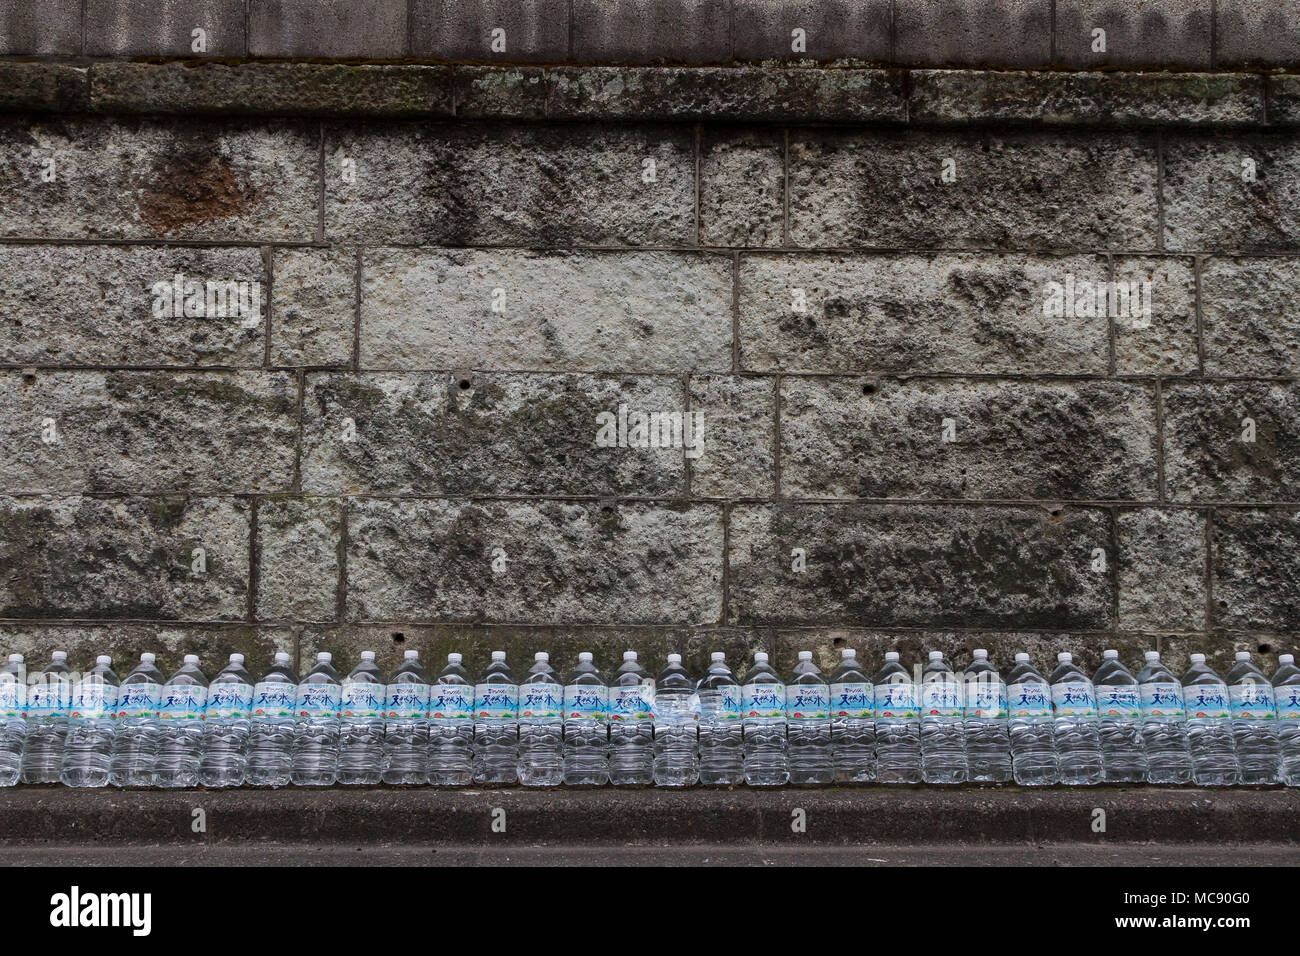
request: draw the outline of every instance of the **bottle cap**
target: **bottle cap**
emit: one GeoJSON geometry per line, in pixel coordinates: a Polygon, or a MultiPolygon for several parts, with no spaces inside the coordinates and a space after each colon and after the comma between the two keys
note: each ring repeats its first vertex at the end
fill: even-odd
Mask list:
{"type": "Polygon", "coordinates": [[[67,655],[67,651],[54,651],[51,656],[53,661],[66,661],[67,655]]]}
{"type": "Polygon", "coordinates": [[[899,659],[899,652],[894,651],[890,651],[885,653],[885,660],[888,662],[897,662],[899,659]]]}
{"type": "Polygon", "coordinates": [[[188,665],[192,664],[197,666],[199,662],[198,656],[193,654],[189,654],[183,656],[183,663],[188,665]]]}
{"type": "Polygon", "coordinates": [[[1249,652],[1236,652],[1235,659],[1240,662],[1243,661],[1249,661],[1251,656],[1249,652]]]}
{"type": "Polygon", "coordinates": [[[22,663],[24,659],[23,655],[19,654],[9,654],[8,659],[9,663],[22,663]]]}
{"type": "Polygon", "coordinates": [[[797,656],[799,661],[812,661],[812,651],[800,651],[797,656]]]}
{"type": "Polygon", "coordinates": [[[1015,659],[1016,663],[1025,663],[1029,661],[1029,654],[1025,652],[1016,652],[1014,660],[1015,659]]]}
{"type": "Polygon", "coordinates": [[[668,664],[680,664],[682,659],[680,654],[676,653],[671,653],[667,655],[667,660],[668,664]]]}
{"type": "Polygon", "coordinates": [[[504,651],[494,651],[490,653],[492,662],[504,662],[506,658],[506,655],[504,651]]]}
{"type": "Polygon", "coordinates": [[[1160,659],[1160,655],[1158,651],[1150,650],[1152,651],[1146,651],[1144,656],[1146,661],[1157,661],[1160,659]]]}
{"type": "Polygon", "coordinates": [[[623,653],[623,661],[636,661],[638,656],[636,651],[629,650],[623,653]]]}
{"type": "Polygon", "coordinates": [[[111,657],[108,655],[100,655],[96,657],[96,665],[111,665],[111,657]]]}
{"type": "Polygon", "coordinates": [[[535,652],[535,661],[549,661],[549,652],[535,652]]]}
{"type": "Polygon", "coordinates": [[[406,650],[404,653],[404,660],[415,661],[413,660],[418,660],[419,654],[418,650],[406,650]]]}
{"type": "Polygon", "coordinates": [[[460,664],[464,658],[461,653],[453,652],[447,655],[448,664],[460,664]]]}
{"type": "Polygon", "coordinates": [[[318,652],[317,657],[318,663],[330,663],[332,660],[332,654],[329,652],[318,652]]]}
{"type": "Polygon", "coordinates": [[[986,660],[988,657],[988,653],[987,649],[975,649],[972,654],[974,660],[986,660]]]}
{"type": "Polygon", "coordinates": [[[768,660],[768,653],[759,651],[754,653],[754,659],[755,663],[766,663],[768,660]]]}
{"type": "Polygon", "coordinates": [[[245,660],[244,654],[232,653],[229,658],[229,662],[233,664],[243,664],[245,660]]]}
{"type": "Polygon", "coordinates": [[[1072,654],[1068,652],[1061,652],[1057,655],[1059,663],[1068,663],[1072,662],[1072,654]]]}
{"type": "Polygon", "coordinates": [[[710,658],[712,662],[725,662],[725,652],[711,652],[710,658]]]}
{"type": "Polygon", "coordinates": [[[274,656],[274,664],[285,664],[289,662],[291,656],[286,652],[276,652],[274,656]]]}
{"type": "Polygon", "coordinates": [[[842,659],[856,659],[856,650],[851,648],[845,648],[840,650],[842,659]]]}
{"type": "Polygon", "coordinates": [[[156,659],[156,654],[149,652],[145,652],[140,655],[140,663],[151,665],[155,663],[156,659]]]}
{"type": "Polygon", "coordinates": [[[1103,651],[1103,659],[1118,659],[1118,651],[1113,649],[1108,649],[1103,651]]]}
{"type": "Polygon", "coordinates": [[[1207,657],[1201,653],[1193,653],[1188,657],[1193,664],[1203,664],[1207,657]]]}
{"type": "Polygon", "coordinates": [[[377,653],[373,651],[362,651],[360,655],[360,659],[365,662],[374,662],[377,653]]]}
{"type": "Polygon", "coordinates": [[[593,656],[592,652],[580,652],[578,656],[579,661],[585,663],[589,663],[593,660],[593,656]]]}
{"type": "Polygon", "coordinates": [[[938,651],[931,651],[928,656],[930,661],[937,661],[942,660],[942,652],[938,651]]]}
{"type": "MultiPolygon", "coordinates": [[[[1277,656],[1280,664],[1294,664],[1294,656],[1291,654],[1282,654],[1277,656]]],[[[10,659],[13,660],[13,657],[19,655],[12,655],[10,659]]],[[[21,660],[21,656],[19,656],[19,660],[21,660]]]]}

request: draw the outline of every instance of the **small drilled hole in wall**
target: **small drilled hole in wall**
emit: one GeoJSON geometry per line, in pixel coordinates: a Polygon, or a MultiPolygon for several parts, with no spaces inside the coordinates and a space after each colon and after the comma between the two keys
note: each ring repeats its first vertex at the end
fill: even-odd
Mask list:
{"type": "Polygon", "coordinates": [[[1272,645],[1267,643],[1261,643],[1258,647],[1258,653],[1263,654],[1270,654],[1274,651],[1272,645]]]}
{"type": "Polygon", "coordinates": [[[404,643],[405,637],[402,632],[394,632],[392,636],[394,643],[404,643]]]}
{"type": "Polygon", "coordinates": [[[471,388],[471,381],[468,379],[460,379],[458,383],[460,388],[463,390],[467,390],[471,388]]]}
{"type": "Polygon", "coordinates": [[[869,383],[862,386],[862,391],[863,395],[868,396],[875,394],[877,390],[877,386],[869,383]]]}
{"type": "Polygon", "coordinates": [[[846,642],[844,638],[838,637],[833,638],[833,646],[837,648],[844,646],[846,642]]]}

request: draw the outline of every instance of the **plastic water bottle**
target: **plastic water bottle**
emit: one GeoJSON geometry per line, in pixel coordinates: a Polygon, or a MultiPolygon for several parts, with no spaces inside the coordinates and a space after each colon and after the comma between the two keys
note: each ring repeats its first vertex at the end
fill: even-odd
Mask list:
{"type": "Polygon", "coordinates": [[[786,693],[784,684],[770,665],[766,652],[755,652],[753,666],[744,676],[742,683],[742,703],[745,783],[752,787],[783,786],[789,782],[790,776],[787,742],[786,693]]]}
{"type": "Polygon", "coordinates": [[[1060,774],[1055,742],[1055,731],[1051,689],[1046,679],[1030,662],[1029,655],[1023,652],[1015,654],[1015,665],[1007,677],[1008,713],[1008,727],[1011,744],[1013,780],[1021,786],[1049,786],[1059,782],[1060,774]]]}
{"type": "Polygon", "coordinates": [[[699,781],[698,737],[699,704],[694,682],[681,664],[681,654],[667,654],[667,665],[656,678],[654,704],[654,752],[653,775],[655,785],[662,787],[690,787],[699,781]]]}
{"type": "Polygon", "coordinates": [[[564,748],[564,763],[563,782],[568,786],[601,787],[609,782],[608,754],[608,690],[605,680],[593,663],[593,653],[581,652],[578,657],[578,664],[568,677],[563,691],[564,721],[563,726],[564,748]]]}
{"type": "Polygon", "coordinates": [[[1231,724],[1231,704],[1227,686],[1207,664],[1205,654],[1190,654],[1190,667],[1182,677],[1184,704],[1187,721],[1188,742],[1192,760],[1194,782],[1199,786],[1230,786],[1239,783],[1240,771],[1231,724]]]}
{"type": "Polygon", "coordinates": [[[922,780],[921,765],[919,707],[916,686],[911,675],[899,662],[899,653],[891,651],[885,654],[885,664],[876,676],[874,683],[876,726],[877,775],[880,782],[888,784],[917,784],[922,780]]]}
{"type": "Polygon", "coordinates": [[[1281,781],[1281,754],[1272,684],[1251,662],[1249,652],[1237,652],[1235,664],[1227,676],[1232,715],[1232,727],[1241,774],[1240,783],[1248,785],[1271,785],[1281,781]]]}
{"type": "Polygon", "coordinates": [[[812,659],[812,651],[799,651],[797,663],[786,687],[787,742],[790,783],[797,786],[825,785],[834,781],[831,749],[830,688],[812,659]]]}
{"type": "Polygon", "coordinates": [[[519,747],[518,776],[523,786],[545,787],[559,786],[563,778],[563,689],[549,663],[549,653],[537,651],[533,664],[519,689],[519,747]]]}
{"type": "Polygon", "coordinates": [[[418,650],[406,650],[404,654],[404,662],[392,676],[385,689],[384,765],[383,782],[392,785],[423,785],[427,783],[429,771],[429,740],[428,713],[430,701],[430,683],[418,659],[418,650]]]}
{"type": "Polygon", "coordinates": [[[829,678],[831,726],[831,755],[834,779],[836,783],[852,784],[873,782],[876,777],[874,716],[874,689],[869,678],[860,667],[854,649],[841,649],[841,660],[829,678]]]}
{"type": "Polygon", "coordinates": [[[72,685],[71,673],[66,663],[67,654],[63,651],[54,651],[50,663],[37,677],[33,678],[27,689],[27,734],[20,778],[24,784],[39,784],[59,782],[68,724],[68,711],[71,699],[72,685]]]}
{"type": "Polygon", "coordinates": [[[472,748],[474,721],[474,687],[467,672],[462,665],[462,654],[450,653],[447,658],[447,664],[431,687],[430,714],[430,758],[429,783],[435,786],[468,786],[473,779],[472,748]]]}
{"type": "Polygon", "coordinates": [[[25,717],[26,707],[26,675],[23,655],[11,654],[5,667],[0,670],[0,787],[8,787],[16,784],[20,775],[27,730],[25,717]]]}
{"type": "Polygon", "coordinates": [[[156,666],[156,656],[151,653],[142,653],[138,664],[122,682],[119,688],[116,718],[118,725],[111,762],[110,783],[116,787],[153,787],[160,731],[157,714],[161,703],[161,692],[165,679],[156,666]]]}
{"type": "Polygon", "coordinates": [[[200,781],[203,786],[212,788],[239,787],[244,783],[247,767],[247,750],[251,719],[253,692],[252,679],[244,666],[244,654],[230,654],[228,665],[214,677],[209,686],[203,728],[204,732],[203,751],[200,766],[200,781]]]}
{"type": "Polygon", "coordinates": [[[929,662],[922,672],[920,718],[922,765],[922,775],[924,782],[932,784],[955,784],[964,782],[969,774],[965,748],[963,722],[964,718],[962,686],[938,650],[929,653],[929,662]]]}
{"type": "Polygon", "coordinates": [[[119,680],[111,668],[111,656],[97,656],[95,667],[74,684],[69,715],[68,731],[61,769],[61,780],[65,786],[95,788],[106,786],[109,782],[113,745],[117,727],[115,715],[117,709],[119,680]]]}
{"type": "Polygon", "coordinates": [[[653,781],[654,683],[638,663],[636,651],[627,651],[609,686],[610,714],[610,781],[617,786],[649,786],[653,781]]]}
{"type": "Polygon", "coordinates": [[[474,764],[473,781],[478,784],[513,784],[517,782],[518,740],[517,718],[518,686],[505,660],[505,651],[493,651],[491,661],[475,685],[474,764]]]}
{"type": "Polygon", "coordinates": [[[1148,768],[1142,733],[1142,717],[1138,681],[1120,662],[1117,650],[1104,650],[1102,663],[1093,678],[1098,710],[1098,727],[1102,753],[1104,781],[1108,783],[1140,782],[1146,778],[1148,768]]]}
{"type": "Polygon", "coordinates": [[[292,755],[291,782],[298,786],[331,786],[336,782],[339,750],[339,714],[341,703],[341,688],[339,676],[332,665],[332,654],[320,651],[315,666],[299,682],[295,697],[295,722],[292,755]]]}
{"type": "Polygon", "coordinates": [[[963,675],[963,702],[965,745],[970,781],[981,783],[1005,783],[1012,777],[1008,721],[1008,703],[1007,688],[995,666],[989,661],[987,649],[975,649],[971,663],[963,675]]]}
{"type": "Polygon", "coordinates": [[[358,665],[341,681],[340,696],[338,783],[346,785],[376,785],[381,781],[385,764],[385,719],[387,710],[385,682],[376,662],[374,651],[362,651],[358,665]]]}
{"type": "Polygon", "coordinates": [[[1061,782],[1067,785],[1094,785],[1102,782],[1104,774],[1100,745],[1095,692],[1093,684],[1073,661],[1071,653],[1058,653],[1058,666],[1050,677],[1055,717],[1054,730],[1061,782]]]}
{"type": "Polygon", "coordinates": [[[167,681],[161,690],[159,712],[159,746],[155,766],[155,786],[169,788],[191,788],[198,785],[203,739],[203,719],[207,703],[208,681],[199,667],[197,655],[184,655],[182,666],[167,681]]]}
{"type": "Polygon", "coordinates": [[[1279,740],[1282,756],[1282,782],[1291,787],[1300,786],[1300,668],[1295,667],[1293,654],[1283,654],[1278,657],[1279,666],[1272,678],[1277,714],[1279,740]]]}
{"type": "Polygon", "coordinates": [[[1140,705],[1142,714],[1142,733],[1148,766],[1146,780],[1153,784],[1187,784],[1192,779],[1191,758],[1188,746],[1182,684],[1161,662],[1159,651],[1147,651],[1145,655],[1146,664],[1138,676],[1140,705]]]}
{"type": "Polygon", "coordinates": [[[740,685],[725,662],[725,653],[713,651],[709,668],[697,685],[696,691],[700,716],[699,734],[700,782],[708,786],[736,786],[744,781],[744,759],[742,721],[742,697],[740,685]]]}
{"type": "Polygon", "coordinates": [[[248,754],[247,781],[252,786],[280,787],[289,784],[292,760],[292,745],[295,725],[294,710],[298,678],[290,663],[290,654],[283,652],[276,652],[271,669],[255,684],[248,754]]]}

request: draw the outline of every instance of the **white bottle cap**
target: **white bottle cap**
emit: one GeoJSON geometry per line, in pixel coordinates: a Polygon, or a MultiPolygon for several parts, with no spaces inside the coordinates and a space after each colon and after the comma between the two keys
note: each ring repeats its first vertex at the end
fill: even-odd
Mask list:
{"type": "Polygon", "coordinates": [[[975,649],[972,655],[974,660],[986,660],[988,657],[988,651],[985,649],[975,649]]]}
{"type": "Polygon", "coordinates": [[[96,665],[111,665],[111,657],[108,655],[99,655],[96,659],[96,665]]]}
{"type": "Polygon", "coordinates": [[[680,664],[682,659],[680,654],[676,653],[671,653],[667,655],[667,662],[670,664],[680,664]]]}
{"type": "Polygon", "coordinates": [[[1243,661],[1249,661],[1251,656],[1249,652],[1236,652],[1235,659],[1240,662],[1243,661]]]}
{"type": "Polygon", "coordinates": [[[1193,664],[1202,664],[1205,662],[1206,658],[1205,654],[1199,653],[1192,653],[1189,658],[1193,664]]]}
{"type": "Polygon", "coordinates": [[[1016,663],[1025,663],[1029,661],[1029,654],[1025,652],[1017,652],[1014,658],[1016,663]]]}
{"type": "Polygon", "coordinates": [[[929,654],[929,661],[937,661],[942,660],[942,652],[938,651],[930,651],[929,654]]]}
{"type": "Polygon", "coordinates": [[[768,653],[759,651],[754,653],[754,659],[755,663],[766,663],[768,660],[768,653]]]}
{"type": "Polygon", "coordinates": [[[894,651],[890,651],[885,653],[885,658],[886,662],[897,662],[899,659],[899,652],[894,651]]]}
{"type": "Polygon", "coordinates": [[[1146,661],[1157,661],[1161,658],[1159,652],[1153,650],[1151,651],[1146,651],[1144,656],[1146,661]]]}
{"type": "Polygon", "coordinates": [[[845,648],[841,650],[841,655],[842,659],[856,659],[856,650],[851,648],[845,648]]]}
{"type": "Polygon", "coordinates": [[[318,652],[317,657],[318,663],[330,663],[332,660],[332,654],[329,652],[318,652]]]}
{"type": "Polygon", "coordinates": [[[285,664],[289,662],[291,656],[286,652],[276,652],[273,659],[275,664],[285,664]]]}
{"type": "Polygon", "coordinates": [[[416,650],[406,650],[404,653],[404,660],[418,660],[419,652],[416,650]]]}
{"type": "Polygon", "coordinates": [[[490,653],[492,662],[503,662],[506,658],[506,653],[503,651],[494,651],[490,653]]]}
{"type": "Polygon", "coordinates": [[[549,652],[535,652],[535,661],[549,661],[549,652]]]}
{"type": "Polygon", "coordinates": [[[67,651],[54,651],[51,656],[53,661],[66,661],[67,655],[67,651]]]}
{"type": "Polygon", "coordinates": [[[362,651],[360,655],[360,659],[365,662],[374,662],[377,653],[373,651],[362,651]]]}
{"type": "Polygon", "coordinates": [[[725,662],[725,652],[711,652],[710,658],[712,662],[725,662]]]}
{"type": "Polygon", "coordinates": [[[799,661],[812,661],[812,651],[800,651],[797,656],[799,661]]]}
{"type": "Polygon", "coordinates": [[[229,658],[230,663],[235,664],[243,664],[245,659],[244,654],[232,653],[229,658]]]}
{"type": "Polygon", "coordinates": [[[463,659],[463,655],[461,653],[453,652],[447,655],[448,664],[460,664],[463,659]]]}
{"type": "Polygon", "coordinates": [[[1072,654],[1068,652],[1060,652],[1058,655],[1058,662],[1063,663],[1068,663],[1072,662],[1072,654]]]}
{"type": "MultiPolygon", "coordinates": [[[[1277,656],[1280,664],[1294,664],[1294,656],[1291,654],[1282,654],[1277,656]]],[[[12,661],[14,656],[18,656],[20,661],[22,656],[16,655],[12,655],[10,659],[12,661]]]]}
{"type": "Polygon", "coordinates": [[[23,655],[19,654],[9,654],[8,659],[9,663],[22,663],[24,659],[23,655]]]}
{"type": "Polygon", "coordinates": [[[196,665],[199,663],[199,659],[197,655],[190,654],[188,655],[184,655],[183,659],[183,663],[196,665]]]}
{"type": "Polygon", "coordinates": [[[623,661],[636,661],[638,656],[636,651],[629,650],[623,653],[623,661]]]}
{"type": "Polygon", "coordinates": [[[1103,651],[1103,659],[1118,659],[1118,651],[1113,649],[1108,649],[1103,651]]]}
{"type": "Polygon", "coordinates": [[[579,661],[583,663],[588,663],[593,660],[593,656],[592,652],[580,652],[578,656],[579,661]]]}
{"type": "Polygon", "coordinates": [[[156,654],[149,652],[145,652],[140,655],[140,663],[151,665],[155,663],[156,659],[156,654]]]}

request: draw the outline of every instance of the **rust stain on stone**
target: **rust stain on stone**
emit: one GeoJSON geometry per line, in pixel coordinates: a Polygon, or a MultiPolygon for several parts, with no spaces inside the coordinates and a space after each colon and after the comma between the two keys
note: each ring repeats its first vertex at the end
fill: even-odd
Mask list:
{"type": "Polygon", "coordinates": [[[259,191],[246,183],[239,181],[228,161],[211,153],[197,151],[166,159],[147,185],[140,202],[141,212],[146,223],[159,234],[169,233],[189,225],[236,217],[260,199],[259,191]]]}

